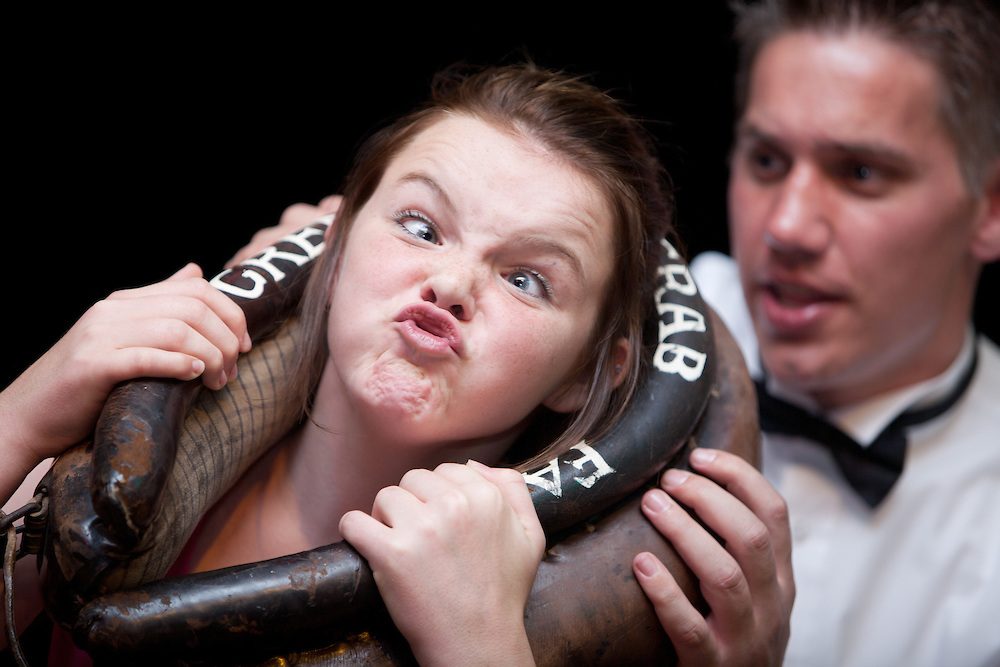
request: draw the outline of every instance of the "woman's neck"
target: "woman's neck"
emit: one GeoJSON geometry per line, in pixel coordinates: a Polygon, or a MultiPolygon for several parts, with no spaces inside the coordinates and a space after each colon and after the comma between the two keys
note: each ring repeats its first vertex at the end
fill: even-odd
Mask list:
{"type": "Polygon", "coordinates": [[[397,484],[407,471],[417,468],[433,468],[446,461],[465,463],[470,458],[492,466],[509,446],[520,427],[500,436],[472,442],[426,443],[405,442],[397,434],[388,436],[382,420],[364,418],[363,411],[352,405],[328,367],[317,389],[311,418],[272,447],[209,513],[203,544],[196,551],[197,570],[201,570],[254,561],[310,549],[341,540],[339,522],[344,513],[356,509],[370,513],[375,496],[384,487],[397,484]]]}
{"type": "Polygon", "coordinates": [[[519,424],[509,432],[473,441],[429,442],[412,442],[388,423],[394,420],[379,414],[371,415],[361,406],[355,405],[345,393],[332,365],[328,365],[317,388],[311,418],[299,431],[289,450],[291,456],[290,477],[303,514],[303,523],[319,530],[322,535],[339,539],[338,521],[345,512],[355,509],[370,512],[376,494],[384,487],[397,484],[407,471],[417,468],[431,469],[444,462],[465,462],[471,458],[488,465],[495,464],[509,447],[522,428],[519,424]]]}

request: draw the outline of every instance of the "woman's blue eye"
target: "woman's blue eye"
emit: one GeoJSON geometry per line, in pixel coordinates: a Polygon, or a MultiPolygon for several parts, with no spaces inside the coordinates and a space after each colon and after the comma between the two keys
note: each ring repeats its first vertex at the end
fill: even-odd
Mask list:
{"type": "Polygon", "coordinates": [[[516,288],[536,298],[547,299],[551,297],[552,293],[551,287],[545,277],[535,271],[528,269],[516,269],[506,276],[506,280],[516,288]]]}
{"type": "Polygon", "coordinates": [[[438,233],[434,224],[428,217],[418,211],[408,210],[396,212],[393,218],[407,233],[424,241],[435,244],[440,244],[438,233]]]}

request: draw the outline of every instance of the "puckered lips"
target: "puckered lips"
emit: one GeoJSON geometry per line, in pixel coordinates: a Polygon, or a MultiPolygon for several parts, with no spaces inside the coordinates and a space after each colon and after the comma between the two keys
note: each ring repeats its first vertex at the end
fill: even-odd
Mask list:
{"type": "Polygon", "coordinates": [[[447,357],[452,355],[463,356],[463,341],[457,322],[451,312],[425,302],[407,306],[396,316],[395,321],[397,329],[408,345],[415,351],[431,357],[447,357]]]}
{"type": "Polygon", "coordinates": [[[814,281],[772,275],[768,275],[756,283],[760,307],[764,316],[775,334],[782,336],[799,336],[808,334],[828,316],[836,305],[845,300],[845,295],[837,289],[817,286],[814,281]]]}

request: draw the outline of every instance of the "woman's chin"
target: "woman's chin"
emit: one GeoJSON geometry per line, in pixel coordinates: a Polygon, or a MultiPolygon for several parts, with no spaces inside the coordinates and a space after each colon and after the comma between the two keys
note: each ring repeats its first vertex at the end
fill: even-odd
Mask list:
{"type": "Polygon", "coordinates": [[[364,387],[364,401],[369,407],[390,417],[394,414],[400,417],[419,419],[432,413],[437,402],[437,395],[432,378],[421,368],[402,358],[378,359],[372,366],[364,387]]]}

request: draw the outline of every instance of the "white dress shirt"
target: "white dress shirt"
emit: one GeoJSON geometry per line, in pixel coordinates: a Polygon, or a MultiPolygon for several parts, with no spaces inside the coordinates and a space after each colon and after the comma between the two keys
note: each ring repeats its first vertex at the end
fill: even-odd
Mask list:
{"type": "MultiPolygon", "coordinates": [[[[828,450],[800,438],[769,434],[764,438],[763,473],[788,501],[793,541],[793,565],[797,592],[785,665],[890,666],[1000,666],[1000,350],[985,337],[975,338],[971,331],[957,360],[940,376],[827,414],[833,423],[865,445],[902,411],[936,399],[953,387],[970,363],[974,345],[978,348],[978,367],[968,391],[952,409],[936,419],[909,429],[905,471],[883,503],[872,511],[845,482],[828,450]]],[[[706,300],[717,310],[740,344],[753,375],[761,376],[757,345],[733,260],[717,253],[705,253],[692,262],[692,272],[706,300]]],[[[802,404],[804,399],[779,386],[773,391],[802,404]]]]}

